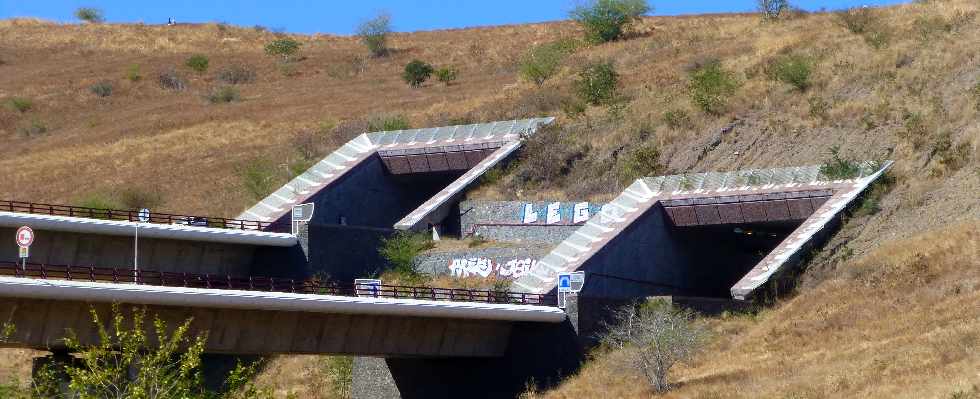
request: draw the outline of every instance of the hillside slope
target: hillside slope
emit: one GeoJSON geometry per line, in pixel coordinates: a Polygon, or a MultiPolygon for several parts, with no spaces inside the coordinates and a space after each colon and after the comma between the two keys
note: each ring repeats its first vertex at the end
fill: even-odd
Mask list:
{"type": "MultiPolygon", "coordinates": [[[[532,45],[579,36],[576,25],[561,23],[395,34],[393,56],[374,60],[353,37],[293,36],[303,43],[302,59],[284,72],[262,49],[276,35],[258,30],[223,26],[59,25],[29,20],[0,20],[0,141],[6,151],[0,161],[0,198],[74,203],[95,192],[112,196],[131,189],[158,192],[165,210],[232,216],[252,202],[239,171],[263,159],[273,164],[280,181],[295,160],[324,153],[367,128],[371,118],[401,113],[416,127],[555,114],[561,127],[534,136],[517,164],[469,196],[478,198],[607,200],[638,174],[678,173],[822,163],[835,145],[847,159],[894,159],[893,183],[879,190],[811,262],[798,291],[759,316],[709,320],[717,334],[708,351],[693,364],[677,371],[678,397],[944,397],[979,383],[976,329],[980,305],[976,240],[980,216],[980,25],[974,0],[936,0],[870,11],[848,28],[838,14],[812,14],[764,24],[754,14],[645,18],[629,40],[578,48],[562,62],[562,69],[540,87],[519,80],[518,62],[532,45]],[[612,60],[620,77],[620,98],[608,105],[582,107],[574,97],[574,82],[581,67],[598,60],[612,60]],[[690,73],[716,60],[738,81],[725,106],[713,113],[703,112],[690,101],[690,73]],[[460,68],[460,79],[449,87],[434,82],[413,90],[400,80],[401,67],[413,58],[460,68]],[[215,74],[226,66],[248,64],[257,74],[256,82],[239,86],[242,102],[210,105],[204,96],[220,83],[215,74]],[[773,78],[775,64],[795,56],[813,67],[805,91],[773,78]],[[167,91],[157,84],[157,74],[173,67],[190,81],[184,92],[167,91]],[[187,56],[199,53],[211,56],[211,71],[198,75],[182,65],[187,56]],[[116,91],[103,99],[89,92],[89,86],[103,80],[112,80],[116,91]],[[33,99],[33,108],[22,113],[6,106],[11,97],[33,99]],[[132,65],[139,65],[143,79],[133,82],[124,78],[132,65]],[[24,134],[35,122],[46,125],[46,134],[24,134]]],[[[631,396],[648,394],[631,374],[612,370],[605,355],[546,397],[631,396]]],[[[289,358],[273,368],[314,367],[289,358]]],[[[311,389],[277,385],[278,392],[311,389]]]]}

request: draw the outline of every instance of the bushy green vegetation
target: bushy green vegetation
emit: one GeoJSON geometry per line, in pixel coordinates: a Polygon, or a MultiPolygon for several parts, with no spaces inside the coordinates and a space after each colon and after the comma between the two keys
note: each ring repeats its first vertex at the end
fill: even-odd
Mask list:
{"type": "Polygon", "coordinates": [[[434,243],[429,235],[425,233],[421,233],[400,231],[388,238],[382,239],[382,244],[378,252],[386,261],[390,272],[394,273],[399,284],[420,285],[425,285],[426,276],[418,271],[414,262],[416,257],[424,251],[434,247],[434,243]]]}
{"type": "Polygon", "coordinates": [[[575,7],[570,14],[571,18],[576,21],[584,28],[586,39],[594,43],[604,43],[622,38],[631,25],[643,15],[647,14],[651,9],[646,0],[592,0],[586,4],[575,7]]]}
{"type": "Polygon", "coordinates": [[[398,114],[392,115],[380,115],[372,117],[368,122],[367,130],[372,132],[377,131],[385,131],[406,130],[412,128],[408,120],[404,115],[398,114]]]}
{"type": "Polygon", "coordinates": [[[787,11],[790,7],[788,0],[757,0],[757,8],[762,15],[764,20],[769,21],[778,19],[783,12],[787,11]]]}
{"type": "Polygon", "coordinates": [[[209,59],[207,56],[199,54],[190,56],[185,62],[185,65],[196,72],[200,73],[207,72],[209,65],[209,59]]]}
{"type": "Polygon", "coordinates": [[[589,104],[596,105],[606,104],[615,100],[618,95],[618,87],[619,76],[610,60],[588,64],[579,74],[579,78],[575,83],[576,92],[581,100],[589,104]]]}
{"type": "Polygon", "coordinates": [[[358,36],[368,49],[371,54],[376,57],[383,57],[389,53],[389,49],[387,45],[387,38],[391,31],[390,15],[384,13],[380,13],[373,18],[363,22],[358,26],[356,31],[358,36]]]}
{"type": "Polygon", "coordinates": [[[238,174],[240,178],[244,189],[250,200],[259,201],[263,199],[279,187],[275,165],[269,160],[262,158],[256,158],[246,162],[238,167],[238,174]]]}
{"type": "Polygon", "coordinates": [[[561,40],[553,42],[545,43],[531,48],[522,58],[519,65],[519,72],[523,79],[539,85],[557,73],[565,57],[575,51],[578,45],[575,41],[569,40],[561,40]]]}
{"type": "Polygon", "coordinates": [[[161,194],[153,189],[135,188],[128,188],[121,191],[118,196],[119,199],[118,203],[122,205],[123,209],[133,210],[137,210],[145,208],[152,209],[160,206],[163,202],[163,198],[161,194]]]}
{"type": "Polygon", "coordinates": [[[834,146],[829,150],[831,158],[824,162],[820,167],[819,172],[822,177],[832,180],[841,180],[850,179],[858,176],[861,171],[860,165],[855,161],[841,156],[839,146],[834,146]]]}
{"type": "Polygon", "coordinates": [[[623,184],[628,184],[637,178],[657,176],[664,174],[665,168],[660,161],[660,150],[656,145],[648,143],[638,147],[625,156],[621,161],[620,170],[620,179],[623,184]]]}
{"type": "Polygon", "coordinates": [[[408,63],[404,68],[402,76],[403,80],[411,86],[416,88],[421,86],[429,78],[433,72],[433,67],[429,64],[416,59],[408,63]]]}
{"type": "Polygon", "coordinates": [[[102,11],[98,9],[89,7],[81,7],[75,10],[74,16],[78,19],[84,22],[91,23],[100,23],[104,22],[104,17],[102,11]]]}
{"type": "Polygon", "coordinates": [[[110,96],[113,92],[113,84],[109,81],[105,80],[94,84],[89,88],[92,93],[99,97],[106,97],[110,96]]]}
{"type": "Polygon", "coordinates": [[[703,111],[710,114],[721,114],[727,105],[729,97],[733,95],[740,85],[736,78],[734,73],[724,68],[719,61],[711,61],[697,68],[690,73],[688,86],[689,94],[694,104],[703,111]]]}
{"type": "Polygon", "coordinates": [[[221,86],[212,90],[207,97],[212,104],[218,104],[235,102],[240,100],[240,94],[237,88],[233,86],[221,86]]]}
{"type": "Polygon", "coordinates": [[[18,112],[24,113],[34,108],[34,104],[31,99],[19,97],[15,97],[8,100],[7,103],[10,108],[18,112]]]}
{"type": "Polygon", "coordinates": [[[435,74],[438,80],[448,86],[457,79],[458,75],[458,69],[452,66],[442,67],[436,70],[435,74]]]}
{"type": "Polygon", "coordinates": [[[769,72],[770,78],[789,84],[797,90],[802,92],[807,90],[812,84],[810,79],[812,74],[813,66],[813,61],[808,57],[796,54],[792,54],[776,58],[770,65],[769,72]]]}
{"type": "Polygon", "coordinates": [[[265,53],[272,56],[280,57],[284,63],[292,60],[294,55],[298,52],[301,46],[301,43],[293,39],[286,37],[277,39],[269,43],[265,46],[265,53]]]}
{"type": "Polygon", "coordinates": [[[126,79],[132,82],[136,82],[142,79],[141,69],[138,64],[132,64],[127,70],[126,79]]]}
{"type": "Polygon", "coordinates": [[[868,44],[874,48],[881,49],[888,46],[891,38],[891,31],[889,27],[882,23],[877,10],[867,7],[861,7],[841,11],[836,13],[838,24],[845,28],[852,33],[863,37],[868,44]]]}
{"type": "Polygon", "coordinates": [[[681,109],[673,109],[664,112],[663,119],[667,126],[673,129],[677,129],[689,127],[692,125],[691,118],[685,110],[681,109]]]}

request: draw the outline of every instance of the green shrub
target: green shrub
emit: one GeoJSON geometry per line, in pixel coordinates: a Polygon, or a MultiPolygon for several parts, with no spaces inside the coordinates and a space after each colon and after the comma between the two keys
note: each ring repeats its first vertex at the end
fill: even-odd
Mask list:
{"type": "Polygon", "coordinates": [[[293,39],[287,37],[275,40],[267,44],[265,48],[265,51],[268,55],[281,57],[283,62],[287,62],[291,61],[293,56],[297,53],[301,46],[301,43],[293,39]]]}
{"type": "Polygon", "coordinates": [[[260,158],[255,158],[245,163],[238,168],[238,173],[244,189],[250,200],[259,201],[263,199],[279,187],[276,168],[272,162],[266,159],[260,158]]]}
{"type": "Polygon", "coordinates": [[[29,137],[41,135],[48,132],[48,128],[44,123],[37,119],[33,119],[28,123],[18,128],[18,133],[26,137],[29,137]]]}
{"type": "Polygon", "coordinates": [[[769,73],[771,78],[791,85],[796,89],[802,92],[807,90],[811,85],[810,79],[813,67],[813,63],[810,58],[800,55],[789,55],[778,58],[772,62],[769,73]]]}
{"type": "Polygon", "coordinates": [[[77,206],[85,208],[90,208],[102,210],[115,210],[124,209],[123,205],[110,195],[103,192],[93,192],[85,195],[73,203],[77,206]]]}
{"type": "Polygon", "coordinates": [[[238,89],[232,86],[222,86],[212,90],[207,97],[210,103],[214,104],[229,103],[241,100],[240,99],[240,95],[238,89]]]}
{"type": "Polygon", "coordinates": [[[209,66],[209,58],[204,55],[197,54],[190,57],[186,60],[185,65],[191,69],[199,73],[206,72],[209,66]]]}
{"type": "Polygon", "coordinates": [[[409,121],[404,115],[383,115],[372,117],[368,122],[367,130],[372,132],[379,131],[387,131],[406,130],[411,128],[409,121]]]}
{"type": "Polygon", "coordinates": [[[403,80],[412,87],[419,87],[430,77],[433,72],[433,67],[429,64],[416,59],[407,64],[402,75],[403,80]]]}
{"type": "Polygon", "coordinates": [[[141,70],[139,64],[133,64],[127,69],[126,78],[127,79],[132,82],[136,82],[142,79],[141,70]]]}
{"type": "Polygon", "coordinates": [[[903,117],[904,130],[901,134],[903,138],[911,143],[913,147],[918,148],[925,144],[931,128],[925,117],[921,113],[915,112],[904,112],[903,117]]]}
{"type": "Polygon", "coordinates": [[[109,81],[101,81],[91,86],[90,87],[90,91],[94,94],[100,97],[107,97],[111,95],[113,91],[113,84],[109,81]]]}
{"type": "Polygon", "coordinates": [[[853,34],[862,35],[878,25],[878,20],[874,10],[867,7],[857,7],[835,13],[836,15],[838,24],[844,27],[853,34]]]}
{"type": "Polygon", "coordinates": [[[667,126],[673,129],[683,128],[692,126],[691,118],[685,110],[681,109],[672,109],[674,110],[669,110],[664,113],[663,119],[667,126]]]}
{"type": "Polygon", "coordinates": [[[706,113],[713,114],[719,114],[724,111],[730,96],[732,96],[739,87],[739,83],[736,79],[734,73],[723,68],[719,61],[713,61],[705,64],[692,71],[689,78],[688,90],[694,104],[706,113]]]}
{"type": "Polygon", "coordinates": [[[628,183],[640,177],[645,177],[662,175],[666,168],[661,164],[660,159],[661,154],[658,147],[652,144],[645,144],[635,149],[622,159],[620,167],[620,180],[624,183],[628,183]]]}
{"type": "Polygon", "coordinates": [[[643,15],[652,11],[646,0],[593,0],[586,4],[575,7],[570,13],[571,18],[576,21],[584,28],[586,39],[594,43],[602,43],[620,39],[631,25],[643,15]]]}
{"type": "Polygon", "coordinates": [[[98,9],[89,7],[83,7],[76,9],[75,14],[74,12],[75,17],[84,22],[91,23],[100,23],[104,22],[104,17],[102,11],[98,9]]]}
{"type": "Polygon", "coordinates": [[[449,66],[451,67],[443,67],[436,70],[435,74],[438,80],[448,86],[457,79],[458,75],[458,71],[455,67],[449,66]]]}
{"type": "Polygon", "coordinates": [[[162,88],[177,91],[183,91],[186,87],[186,81],[174,70],[173,69],[163,72],[158,75],[158,83],[162,88]]]}
{"type": "Polygon", "coordinates": [[[253,82],[256,78],[256,74],[248,65],[234,65],[225,68],[218,73],[217,78],[221,81],[228,84],[245,84],[253,82]]]}
{"type": "Polygon", "coordinates": [[[579,78],[575,83],[575,89],[580,99],[587,103],[594,105],[598,105],[612,102],[617,96],[617,88],[619,76],[611,61],[591,63],[583,69],[579,74],[579,78]]]}
{"type": "Polygon", "coordinates": [[[379,253],[386,261],[390,269],[402,277],[409,280],[415,280],[422,277],[420,272],[416,268],[414,260],[422,252],[429,249],[434,248],[434,243],[431,238],[427,233],[422,233],[401,231],[388,238],[384,238],[379,249],[379,253]]]}
{"type": "Polygon", "coordinates": [[[820,167],[819,172],[822,177],[831,180],[841,180],[850,179],[858,176],[861,171],[860,165],[856,161],[842,157],[840,154],[840,146],[835,146],[830,149],[831,158],[823,163],[820,167]]]}
{"type": "Polygon", "coordinates": [[[18,112],[23,113],[33,109],[34,105],[33,101],[26,98],[15,97],[8,100],[8,106],[12,109],[18,112]]]}
{"type": "Polygon", "coordinates": [[[558,72],[560,66],[565,57],[573,52],[577,46],[575,42],[567,40],[559,41],[541,44],[530,49],[521,60],[519,66],[519,72],[523,79],[534,83],[540,86],[546,80],[558,72]]]}
{"type": "Polygon", "coordinates": [[[373,56],[378,57],[382,57],[388,54],[389,50],[387,46],[387,38],[391,31],[390,16],[386,14],[382,13],[373,18],[363,22],[356,28],[357,35],[365,45],[373,56]]]}

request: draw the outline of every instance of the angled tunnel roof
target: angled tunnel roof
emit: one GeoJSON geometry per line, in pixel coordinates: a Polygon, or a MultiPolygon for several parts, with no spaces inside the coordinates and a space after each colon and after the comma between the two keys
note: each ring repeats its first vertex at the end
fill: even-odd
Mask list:
{"type": "MultiPolygon", "coordinates": [[[[433,206],[428,202],[412,213],[412,217],[398,223],[399,228],[418,223],[429,213],[438,210],[440,205],[449,197],[457,194],[477,177],[501,160],[500,149],[509,148],[508,154],[517,148],[523,135],[533,134],[539,126],[552,123],[554,118],[548,117],[477,124],[367,133],[358,136],[341,147],[240,215],[244,219],[252,219],[268,222],[277,220],[287,215],[292,206],[303,203],[335,182],[358,165],[376,154],[386,159],[393,158],[424,157],[430,153],[458,151],[480,151],[485,157],[455,169],[468,169],[471,173],[467,173],[436,196],[443,199],[433,206]],[[429,210],[420,214],[421,209],[429,210]]],[[[422,171],[439,171],[443,165],[433,167],[428,163],[422,171]]],[[[451,160],[443,161],[447,170],[451,160]]]]}
{"type": "MultiPolygon", "coordinates": [[[[697,206],[725,202],[725,198],[750,201],[778,200],[783,201],[814,197],[819,198],[803,223],[731,289],[732,297],[744,300],[799,253],[800,249],[893,164],[889,161],[882,164],[865,163],[861,168],[858,176],[852,179],[834,180],[821,175],[819,166],[811,166],[704,173],[642,178],[637,180],[614,200],[603,207],[600,212],[538,262],[538,267],[515,282],[515,288],[529,292],[548,292],[556,287],[558,273],[577,271],[589,259],[655,205],[697,206]]],[[[700,215],[693,215],[696,224],[700,215]]]]}

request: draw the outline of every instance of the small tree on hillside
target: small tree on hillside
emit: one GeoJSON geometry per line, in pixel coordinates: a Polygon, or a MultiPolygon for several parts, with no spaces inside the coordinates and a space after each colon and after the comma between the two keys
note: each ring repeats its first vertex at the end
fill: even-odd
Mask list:
{"type": "Polygon", "coordinates": [[[100,23],[104,22],[104,19],[102,11],[98,9],[89,7],[81,7],[76,10],[74,14],[76,18],[82,21],[89,23],[100,23]]]}
{"type": "Polygon", "coordinates": [[[374,57],[382,57],[388,54],[389,50],[387,46],[387,37],[391,31],[390,16],[385,13],[381,13],[373,18],[363,22],[357,28],[357,34],[374,57]]]}
{"type": "Polygon", "coordinates": [[[598,62],[586,66],[579,74],[579,78],[575,83],[575,88],[581,100],[593,105],[599,105],[610,102],[616,98],[618,81],[619,76],[611,62],[598,62]]]}
{"type": "Polygon", "coordinates": [[[613,312],[613,323],[606,325],[607,333],[602,338],[602,342],[611,347],[625,350],[626,367],[639,370],[657,392],[667,392],[670,388],[668,380],[670,370],[674,364],[688,360],[699,350],[706,336],[705,330],[695,322],[695,316],[691,311],[678,309],[663,300],[653,300],[637,306],[633,303],[613,312]]]}
{"type": "Polygon", "coordinates": [[[406,65],[402,76],[406,83],[407,83],[412,87],[418,87],[428,79],[434,71],[432,66],[429,64],[419,60],[414,60],[406,65]]]}
{"type": "Polygon", "coordinates": [[[649,13],[651,9],[646,0],[593,0],[588,3],[574,8],[569,15],[585,28],[586,38],[593,43],[602,43],[611,41],[621,38],[629,27],[643,15],[649,13]]]}
{"type": "Polygon", "coordinates": [[[764,20],[776,20],[784,12],[790,9],[790,5],[788,0],[757,0],[757,8],[762,14],[764,20]]]}
{"type": "Polygon", "coordinates": [[[282,57],[282,62],[289,62],[301,46],[301,43],[291,38],[285,37],[273,41],[266,45],[265,52],[270,55],[282,57]]]}

